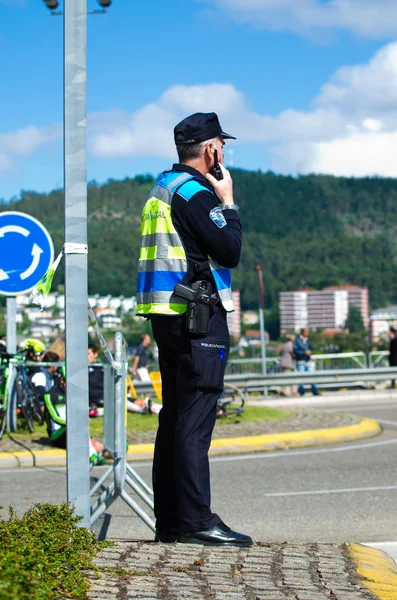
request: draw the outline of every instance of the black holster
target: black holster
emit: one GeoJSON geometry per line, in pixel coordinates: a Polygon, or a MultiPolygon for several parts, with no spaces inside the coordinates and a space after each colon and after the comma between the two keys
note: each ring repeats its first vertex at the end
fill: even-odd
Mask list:
{"type": "Polygon", "coordinates": [[[187,330],[190,335],[199,335],[203,336],[207,335],[209,322],[211,314],[211,307],[219,301],[217,296],[212,293],[213,289],[210,282],[203,280],[192,283],[190,287],[179,283],[175,287],[175,294],[188,300],[187,307],[187,330]]]}

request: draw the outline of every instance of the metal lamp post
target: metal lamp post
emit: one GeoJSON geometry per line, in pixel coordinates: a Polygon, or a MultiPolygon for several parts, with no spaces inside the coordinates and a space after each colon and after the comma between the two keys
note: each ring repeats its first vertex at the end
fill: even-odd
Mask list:
{"type": "Polygon", "coordinates": [[[64,12],[57,11],[59,4],[58,0],[43,0],[52,14],[64,14],[64,176],[65,198],[65,318],[66,350],[67,422],[67,498],[69,503],[74,502],[76,514],[82,516],[81,525],[88,528],[90,524],[89,421],[87,344],[88,340],[87,231],[87,183],[86,136],[87,114],[86,73],[86,21],[87,13],[106,12],[112,0],[97,0],[103,10],[97,11],[87,11],[87,0],[64,0],[64,12]]]}
{"type": "MultiPolygon", "coordinates": [[[[266,349],[265,334],[264,311],[265,307],[264,294],[264,289],[262,268],[257,264],[256,268],[258,280],[259,319],[260,325],[261,346],[262,368],[262,373],[265,377],[267,373],[266,360],[266,349]]],[[[268,393],[267,387],[265,385],[264,390],[264,396],[267,397],[268,393]]]]}

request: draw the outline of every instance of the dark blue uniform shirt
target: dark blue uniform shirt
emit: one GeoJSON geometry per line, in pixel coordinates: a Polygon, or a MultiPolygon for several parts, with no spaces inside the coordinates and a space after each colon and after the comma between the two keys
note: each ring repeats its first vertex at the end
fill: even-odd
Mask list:
{"type": "MultiPolygon", "coordinates": [[[[186,172],[194,176],[197,181],[206,189],[201,189],[188,200],[183,196],[184,191],[182,185],[180,195],[177,191],[173,196],[171,214],[174,226],[181,238],[189,264],[205,262],[209,256],[225,268],[232,268],[237,266],[240,260],[242,243],[242,229],[238,212],[232,209],[225,209],[222,213],[226,221],[226,226],[220,228],[210,216],[211,211],[219,205],[219,201],[207,179],[198,170],[183,164],[173,164],[172,172],[186,172]]],[[[209,268],[194,279],[204,279],[213,282],[209,268]]]]}

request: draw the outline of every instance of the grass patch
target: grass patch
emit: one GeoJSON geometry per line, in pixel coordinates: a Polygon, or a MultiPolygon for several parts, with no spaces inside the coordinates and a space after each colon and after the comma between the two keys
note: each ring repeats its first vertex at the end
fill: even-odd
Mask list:
{"type": "Polygon", "coordinates": [[[89,588],[89,583],[83,572],[89,570],[97,570],[91,561],[98,551],[110,543],[97,541],[94,533],[77,525],[82,518],[73,514],[74,510],[65,503],[59,506],[47,504],[36,504],[19,519],[11,505],[8,520],[0,518],[0,600],[50,600],[62,597],[73,598],[84,598],[89,588]]]}
{"type": "MultiPolygon", "coordinates": [[[[248,423],[273,420],[281,420],[289,417],[291,413],[289,411],[259,406],[247,406],[241,415],[225,416],[217,419],[215,427],[218,428],[226,425],[242,423],[248,423]]],[[[127,413],[127,427],[129,432],[135,432],[156,431],[158,424],[158,417],[154,414],[127,413]]],[[[45,425],[38,427],[36,423],[33,435],[25,429],[21,429],[10,435],[17,440],[43,438],[48,438],[45,425]]],[[[103,433],[103,418],[99,417],[90,419],[90,435],[101,440],[103,433]]],[[[6,435],[4,439],[8,439],[6,435]]]]}
{"type": "MultiPolygon", "coordinates": [[[[216,419],[216,428],[232,424],[241,423],[245,423],[284,419],[289,417],[291,413],[288,411],[264,407],[252,406],[248,406],[241,415],[235,415],[216,419]]],[[[158,416],[153,414],[143,415],[136,413],[128,413],[127,418],[127,428],[129,432],[153,431],[157,429],[158,423],[158,416]]],[[[103,431],[103,418],[90,419],[90,432],[92,436],[101,438],[103,431]]]]}

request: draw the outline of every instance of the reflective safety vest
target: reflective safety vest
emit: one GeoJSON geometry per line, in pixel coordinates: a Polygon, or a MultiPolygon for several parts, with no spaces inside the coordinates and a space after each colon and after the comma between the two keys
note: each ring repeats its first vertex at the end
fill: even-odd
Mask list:
{"type": "MultiPolygon", "coordinates": [[[[171,204],[174,193],[178,192],[187,202],[200,190],[210,191],[197,181],[191,174],[178,172],[165,172],[160,178],[153,188],[151,194],[144,207],[141,219],[141,246],[138,267],[137,300],[137,315],[177,315],[185,313],[187,309],[187,301],[174,294],[174,286],[183,280],[188,271],[188,264],[182,241],[173,224],[171,214],[171,204]]],[[[231,289],[231,278],[230,271],[209,258],[208,262],[214,279],[219,297],[224,308],[229,312],[234,310],[231,289]]]]}

